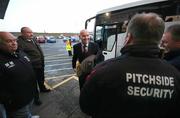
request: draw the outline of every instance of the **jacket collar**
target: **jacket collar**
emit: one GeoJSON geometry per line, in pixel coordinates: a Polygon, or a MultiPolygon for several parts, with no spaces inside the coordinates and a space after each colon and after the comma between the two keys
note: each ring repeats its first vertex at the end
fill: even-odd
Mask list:
{"type": "Polygon", "coordinates": [[[14,58],[18,58],[19,56],[19,50],[15,51],[17,52],[11,53],[0,50],[0,54],[8,57],[14,58]]]}
{"type": "Polygon", "coordinates": [[[22,39],[24,41],[28,42],[32,42],[32,39],[27,39],[22,36],[19,36],[18,39],[22,39]]]}
{"type": "Polygon", "coordinates": [[[135,44],[137,45],[133,45],[125,46],[124,49],[123,47],[121,51],[122,55],[128,55],[138,57],[147,57],[158,58],[160,53],[160,50],[157,45],[151,44],[153,45],[147,45],[135,44]]]}
{"type": "Polygon", "coordinates": [[[180,48],[178,49],[176,49],[172,50],[165,54],[165,55],[164,59],[169,60],[170,60],[176,57],[180,57],[180,48]]]}
{"type": "Polygon", "coordinates": [[[22,39],[24,40],[26,39],[22,36],[18,36],[18,39],[22,39]]]}

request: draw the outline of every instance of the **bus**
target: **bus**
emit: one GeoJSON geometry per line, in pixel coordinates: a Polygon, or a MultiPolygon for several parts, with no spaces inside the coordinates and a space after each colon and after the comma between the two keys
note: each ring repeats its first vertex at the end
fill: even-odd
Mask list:
{"type": "Polygon", "coordinates": [[[86,20],[85,25],[85,29],[88,29],[90,22],[94,20],[93,35],[93,39],[99,46],[102,51],[105,60],[112,58],[114,58],[121,55],[120,51],[123,46],[125,40],[126,32],[126,27],[128,22],[131,18],[134,15],[138,13],[144,13],[153,12],[158,14],[162,17],[165,22],[166,27],[172,24],[176,23],[180,23],[180,1],[178,0],[141,0],[143,1],[138,1],[107,9],[102,10],[97,13],[96,16],[90,18],[86,20]]]}

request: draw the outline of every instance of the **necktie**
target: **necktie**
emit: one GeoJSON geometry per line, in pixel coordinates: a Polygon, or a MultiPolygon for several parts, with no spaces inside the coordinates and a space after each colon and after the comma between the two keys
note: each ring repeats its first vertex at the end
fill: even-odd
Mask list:
{"type": "Polygon", "coordinates": [[[88,48],[85,44],[83,47],[84,51],[84,53],[87,53],[88,52],[88,48]]]}

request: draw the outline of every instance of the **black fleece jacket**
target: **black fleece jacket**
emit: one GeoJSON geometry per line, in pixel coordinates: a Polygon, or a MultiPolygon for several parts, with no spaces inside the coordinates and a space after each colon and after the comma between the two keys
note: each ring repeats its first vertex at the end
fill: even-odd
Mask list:
{"type": "Polygon", "coordinates": [[[94,118],[179,118],[180,116],[179,112],[180,106],[180,73],[173,66],[162,60],[158,58],[159,50],[157,46],[151,45],[134,45],[132,46],[127,46],[121,50],[122,54],[120,57],[106,61],[97,66],[91,73],[88,77],[86,82],[83,87],[80,94],[80,107],[83,112],[90,115],[94,118]]]}
{"type": "Polygon", "coordinates": [[[19,109],[23,107],[32,101],[34,95],[35,83],[35,77],[34,73],[30,60],[25,53],[24,53],[20,51],[13,54],[5,53],[1,51],[0,52],[0,103],[5,105],[5,107],[6,109],[11,111],[19,109]]]}

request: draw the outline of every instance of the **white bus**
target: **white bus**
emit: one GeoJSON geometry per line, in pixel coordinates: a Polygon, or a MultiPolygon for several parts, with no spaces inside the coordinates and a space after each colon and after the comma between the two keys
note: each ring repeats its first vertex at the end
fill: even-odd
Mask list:
{"type": "Polygon", "coordinates": [[[88,19],[85,24],[85,28],[88,29],[88,26],[93,19],[95,19],[94,28],[94,42],[98,43],[102,51],[103,49],[103,54],[105,58],[105,60],[116,57],[120,55],[120,51],[123,46],[125,37],[125,31],[124,26],[126,22],[130,20],[131,17],[137,13],[139,13],[146,12],[144,13],[153,12],[158,14],[167,22],[166,26],[173,23],[180,23],[180,0],[141,0],[143,1],[139,1],[119,6],[103,10],[98,12],[96,16],[88,19]]]}

